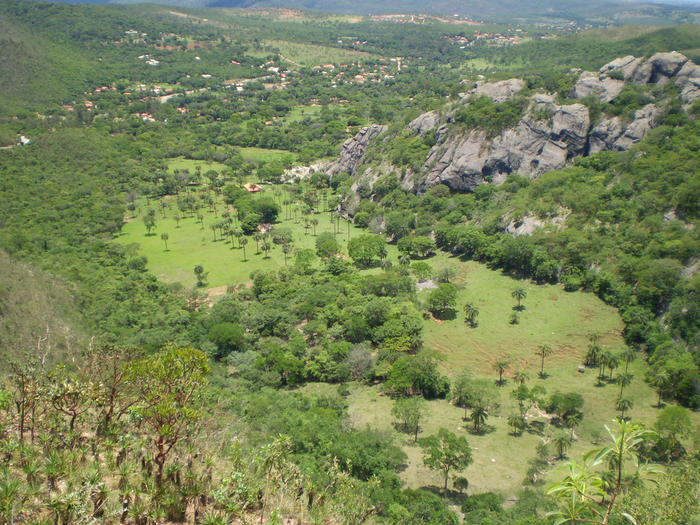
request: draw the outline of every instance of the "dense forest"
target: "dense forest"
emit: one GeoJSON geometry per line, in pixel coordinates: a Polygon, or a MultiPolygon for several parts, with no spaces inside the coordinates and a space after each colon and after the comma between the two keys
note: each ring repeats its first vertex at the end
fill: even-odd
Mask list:
{"type": "MultiPolygon", "coordinates": [[[[184,9],[156,6],[75,5],[12,0],[0,5],[0,269],[0,453],[0,520],[4,523],[497,523],[501,524],[598,523],[692,523],[698,519],[698,409],[700,405],[700,278],[698,273],[700,173],[699,102],[682,105],[675,83],[624,88],[614,100],[570,99],[582,69],[596,70],[617,57],[678,50],[697,62],[697,26],[627,27],[580,32],[548,26],[470,25],[434,18],[409,28],[392,20],[280,10],[184,9]],[[487,181],[467,192],[426,184],[426,157],[440,139],[436,133],[418,133],[408,125],[428,110],[446,118],[448,132],[496,137],[533,113],[527,98],[548,92],[558,104],[580,103],[594,123],[615,118],[626,124],[652,102],[661,107],[656,126],[627,150],[572,156],[564,169],[487,181]],[[505,102],[463,94],[476,82],[522,78],[524,89],[505,102]],[[378,131],[352,169],[337,169],[347,147],[373,127],[378,131]],[[540,226],[517,236],[514,230],[534,221],[540,226]]],[[[552,119],[550,110],[537,110],[537,120],[552,119]]]]}

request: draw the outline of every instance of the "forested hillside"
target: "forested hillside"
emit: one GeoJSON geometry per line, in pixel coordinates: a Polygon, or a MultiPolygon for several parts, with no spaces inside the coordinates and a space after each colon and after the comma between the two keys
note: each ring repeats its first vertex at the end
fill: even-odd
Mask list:
{"type": "MultiPolygon", "coordinates": [[[[692,523],[698,517],[698,427],[700,344],[698,74],[696,26],[632,27],[580,32],[578,26],[478,25],[433,17],[411,26],[389,19],[271,9],[182,9],[164,6],[81,5],[10,1],[0,4],[0,338],[0,523],[262,523],[510,524],[605,523],[692,523]]],[[[586,7],[575,20],[609,16],[586,7]]],[[[526,6],[506,18],[538,14],[526,6]]]]}

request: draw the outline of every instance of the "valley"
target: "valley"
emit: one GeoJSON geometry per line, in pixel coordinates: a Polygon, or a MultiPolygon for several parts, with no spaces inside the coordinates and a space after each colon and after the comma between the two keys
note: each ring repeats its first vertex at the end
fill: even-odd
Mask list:
{"type": "Polygon", "coordinates": [[[502,2],[482,7],[483,17],[436,4],[433,14],[407,14],[391,5],[337,5],[337,13],[302,11],[303,2],[282,7],[190,4],[76,4],[8,0],[0,6],[0,401],[0,523],[244,524],[611,524],[693,523],[698,519],[700,368],[700,206],[700,39],[694,6],[620,6],[611,2],[546,11],[526,2],[503,11],[502,2]]]}

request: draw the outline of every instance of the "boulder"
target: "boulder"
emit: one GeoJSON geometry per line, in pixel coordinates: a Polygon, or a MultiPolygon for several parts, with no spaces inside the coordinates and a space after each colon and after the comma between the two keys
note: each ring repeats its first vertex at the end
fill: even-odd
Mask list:
{"type": "Polygon", "coordinates": [[[624,127],[619,117],[612,117],[614,118],[604,119],[593,127],[589,135],[589,148],[588,153],[589,155],[597,153],[601,151],[609,150],[613,149],[615,141],[623,134],[624,127]]]}
{"type": "Polygon", "coordinates": [[[628,149],[634,144],[642,140],[647,134],[649,130],[657,125],[660,118],[664,111],[653,104],[649,104],[635,112],[633,121],[627,126],[622,134],[617,138],[613,144],[613,148],[621,151],[628,149]]]}
{"type": "Polygon", "coordinates": [[[598,73],[588,72],[583,72],[576,83],[572,94],[573,98],[580,99],[590,95],[596,96],[605,102],[609,102],[615,98],[623,89],[625,85],[625,81],[608,78],[604,76],[601,78],[598,73]]]}
{"type": "Polygon", "coordinates": [[[408,128],[422,137],[425,136],[427,132],[432,130],[439,124],[440,117],[437,111],[431,111],[421,115],[409,123],[408,128]]]}
{"type": "Polygon", "coordinates": [[[694,101],[700,98],[700,67],[691,61],[687,61],[676,75],[674,80],[675,84],[681,88],[680,98],[683,104],[686,108],[693,104],[694,101]]]}
{"type": "Polygon", "coordinates": [[[652,82],[658,82],[659,78],[662,77],[670,78],[678,73],[682,67],[689,59],[680,53],[673,51],[674,52],[657,53],[650,58],[648,62],[652,65],[653,69],[652,82]]]}
{"type": "Polygon", "coordinates": [[[497,103],[503,102],[512,98],[525,87],[526,83],[521,79],[514,78],[497,82],[477,82],[473,88],[464,96],[477,95],[483,95],[492,99],[497,103]]]}
{"type": "Polygon", "coordinates": [[[631,55],[628,56],[616,59],[601,67],[598,73],[605,74],[614,71],[621,71],[625,80],[630,80],[642,63],[642,60],[631,55]]]}

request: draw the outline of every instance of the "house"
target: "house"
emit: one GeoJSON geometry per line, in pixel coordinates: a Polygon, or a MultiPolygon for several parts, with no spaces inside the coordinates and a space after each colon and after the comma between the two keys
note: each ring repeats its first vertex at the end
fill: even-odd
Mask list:
{"type": "Polygon", "coordinates": [[[248,183],[244,184],[244,189],[249,192],[252,193],[256,193],[262,191],[262,187],[257,184],[251,183],[248,183]]]}

